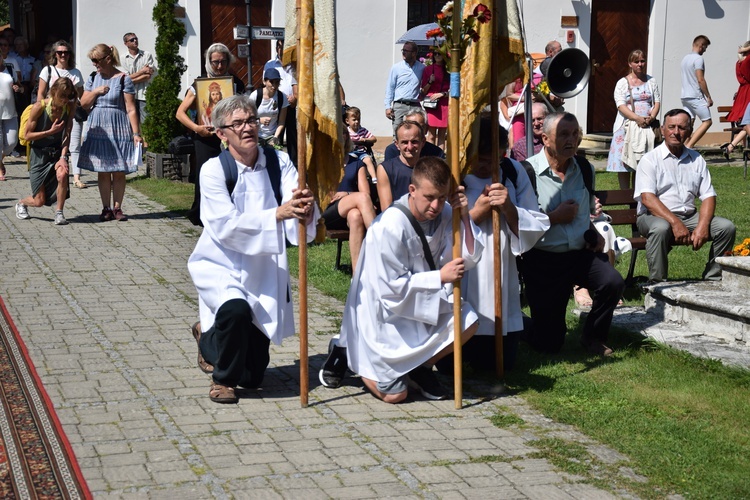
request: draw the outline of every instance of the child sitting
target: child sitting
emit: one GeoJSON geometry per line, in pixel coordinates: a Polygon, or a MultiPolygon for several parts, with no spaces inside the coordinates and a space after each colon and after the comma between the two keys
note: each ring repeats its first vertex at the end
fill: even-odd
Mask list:
{"type": "Polygon", "coordinates": [[[348,107],[345,112],[345,122],[347,126],[347,131],[354,146],[354,149],[349,154],[360,160],[365,164],[368,173],[374,184],[376,181],[376,166],[374,160],[368,151],[377,140],[366,128],[360,126],[361,112],[359,108],[355,107],[348,107]]]}

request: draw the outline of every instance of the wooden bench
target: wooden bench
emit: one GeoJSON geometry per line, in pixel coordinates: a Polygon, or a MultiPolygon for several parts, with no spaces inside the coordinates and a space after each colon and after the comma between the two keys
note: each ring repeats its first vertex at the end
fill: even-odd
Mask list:
{"type": "Polygon", "coordinates": [[[634,188],[621,190],[595,191],[595,196],[599,197],[603,212],[607,213],[612,219],[610,223],[613,227],[616,226],[629,225],[631,229],[631,235],[628,239],[632,245],[631,258],[628,273],[625,279],[627,285],[633,284],[634,279],[633,275],[637,257],[638,251],[645,249],[647,239],[640,234],[637,225],[637,202],[633,199],[634,188]]]}
{"type": "Polygon", "coordinates": [[[337,239],[337,249],[335,265],[335,270],[341,270],[341,258],[343,242],[349,240],[349,230],[327,230],[326,233],[328,239],[337,239]]]}
{"type": "MultiPolygon", "coordinates": [[[[727,115],[732,111],[732,106],[718,106],[717,111],[723,115],[719,117],[721,123],[730,123],[732,127],[723,129],[723,131],[727,131],[731,132],[730,138],[730,142],[733,142],[736,135],[742,131],[744,127],[740,126],[738,122],[730,122],[727,115]]],[[[743,150],[743,158],[744,166],[743,177],[747,179],[748,162],[750,159],[750,136],[746,136],[745,138],[743,150]]]]}
{"type": "Polygon", "coordinates": [[[609,215],[612,219],[610,223],[613,226],[629,225],[631,229],[631,235],[628,239],[632,246],[630,263],[628,273],[625,279],[626,284],[631,284],[633,281],[633,276],[638,250],[645,250],[646,238],[641,236],[638,230],[636,222],[637,216],[637,202],[633,199],[634,189],[625,189],[622,190],[595,191],[595,195],[599,198],[603,211],[609,215]],[[619,207],[613,209],[609,207],[619,207]]]}

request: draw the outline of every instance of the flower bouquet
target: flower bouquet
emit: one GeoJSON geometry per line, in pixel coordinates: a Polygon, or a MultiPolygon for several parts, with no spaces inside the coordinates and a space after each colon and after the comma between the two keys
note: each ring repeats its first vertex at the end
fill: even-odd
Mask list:
{"type": "MultiPolygon", "coordinates": [[[[463,19],[460,29],[460,38],[459,43],[460,61],[463,62],[468,47],[471,43],[479,41],[479,35],[475,28],[476,24],[483,24],[489,22],[493,16],[487,5],[479,4],[474,9],[472,14],[463,19]]],[[[434,50],[441,53],[445,61],[450,60],[451,54],[451,45],[453,38],[453,25],[452,21],[454,8],[454,1],[449,1],[442,7],[441,12],[436,15],[439,27],[428,31],[425,35],[429,38],[445,37],[446,43],[436,46],[434,50]]]]}
{"type": "Polygon", "coordinates": [[[737,256],[750,256],[750,238],[745,238],[742,243],[736,245],[733,249],[732,255],[737,256]]]}

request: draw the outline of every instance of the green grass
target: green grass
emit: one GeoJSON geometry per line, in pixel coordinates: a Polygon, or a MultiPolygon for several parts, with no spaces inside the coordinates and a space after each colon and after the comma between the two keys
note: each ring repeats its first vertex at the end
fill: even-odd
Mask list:
{"type": "MultiPolygon", "coordinates": [[[[616,355],[606,361],[586,355],[576,346],[581,326],[577,317],[569,313],[567,317],[571,334],[562,352],[556,355],[540,355],[521,345],[517,367],[506,375],[508,390],[523,397],[538,410],[556,421],[575,426],[587,435],[629,457],[629,466],[648,479],[646,483],[616,478],[616,468],[624,464],[603,464],[578,445],[555,436],[543,437],[533,444],[541,450],[534,456],[547,459],[561,469],[579,475],[592,484],[605,488],[624,488],[643,498],[662,498],[674,492],[689,498],[750,498],[750,372],[726,367],[717,362],[702,360],[651,341],[644,341],[639,335],[615,329],[610,333],[616,355]],[[606,482],[590,470],[611,471],[606,482]]],[[[718,195],[717,214],[736,222],[738,240],[750,236],[749,182],[742,179],[742,168],[721,166],[710,168],[718,195]]],[[[308,246],[308,275],[310,285],[341,300],[345,299],[350,280],[350,274],[334,270],[336,243],[330,242],[308,246]]],[[[141,178],[130,185],[178,213],[187,209],[192,201],[192,186],[141,178]]],[[[696,252],[687,247],[677,247],[670,253],[670,279],[699,279],[707,258],[708,246],[696,252]]],[[[506,411],[492,416],[492,422],[501,427],[525,427],[527,423],[506,411]]],[[[597,173],[597,189],[617,189],[616,174],[597,173]]],[[[626,296],[628,304],[642,305],[643,297],[637,289],[631,289],[626,296]]],[[[645,255],[639,255],[635,275],[647,276],[645,255]]],[[[297,272],[298,249],[289,248],[289,258],[293,274],[297,272]]],[[[629,254],[616,266],[623,275],[627,272],[629,254]]],[[[348,247],[344,244],[342,262],[349,264],[348,247]]]]}
{"type": "Polygon", "coordinates": [[[174,182],[164,179],[155,179],[144,177],[137,177],[128,180],[128,186],[138,191],[163,205],[169,210],[181,215],[185,214],[192,204],[194,197],[194,185],[189,183],[174,182]]]}

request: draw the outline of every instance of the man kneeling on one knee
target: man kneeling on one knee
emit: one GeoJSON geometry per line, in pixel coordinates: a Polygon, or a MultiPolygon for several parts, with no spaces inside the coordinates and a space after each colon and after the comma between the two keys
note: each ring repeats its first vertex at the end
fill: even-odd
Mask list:
{"type": "Polygon", "coordinates": [[[214,109],[212,117],[218,137],[229,146],[219,157],[208,160],[200,171],[202,234],[188,262],[188,268],[199,295],[200,323],[192,328],[199,345],[198,363],[202,371],[213,374],[209,397],[216,403],[237,403],[236,387],[256,388],[260,385],[269,362],[269,342],[280,344],[283,339],[294,334],[294,321],[285,242],[296,244],[300,238],[314,239],[319,212],[310,189],[298,189],[297,171],[287,154],[268,146],[258,147],[259,120],[255,102],[242,94],[221,100],[214,109]],[[236,177],[236,184],[230,190],[223,165],[236,177]],[[300,232],[300,220],[306,223],[306,235],[300,232]]]}
{"type": "Polygon", "coordinates": [[[637,223],[640,233],[647,238],[646,249],[650,281],[665,281],[668,275],[668,263],[667,256],[673,245],[690,245],[697,251],[709,240],[713,242],[709,252],[709,258],[702,276],[708,280],[721,280],[721,268],[715,261],[715,256],[722,256],[733,248],[736,229],[731,221],[714,215],[716,204],[716,196],[705,160],[695,151],[684,146],[692,132],[691,117],[684,109],[673,109],[665,114],[662,130],[664,138],[663,144],[646,154],[639,163],[636,173],[634,199],[639,202],[637,223]],[[700,209],[696,211],[695,198],[701,199],[700,209]]]}
{"type": "MultiPolygon", "coordinates": [[[[465,271],[472,268],[481,257],[485,238],[481,231],[469,218],[468,203],[462,186],[450,193],[451,173],[446,161],[433,157],[419,159],[415,166],[409,191],[378,217],[367,232],[346,302],[339,345],[334,347],[320,374],[322,383],[329,387],[337,387],[343,374],[338,370],[348,356],[348,367],[361,376],[367,389],[384,402],[399,403],[407,397],[410,386],[429,399],[444,399],[448,395],[438,381],[433,368],[434,363],[451,352],[454,344],[453,281],[462,278],[465,271]],[[462,258],[452,259],[452,210],[461,210],[462,258]]],[[[476,332],[478,316],[468,303],[462,304],[464,330],[461,341],[465,342],[476,332]]]]}

